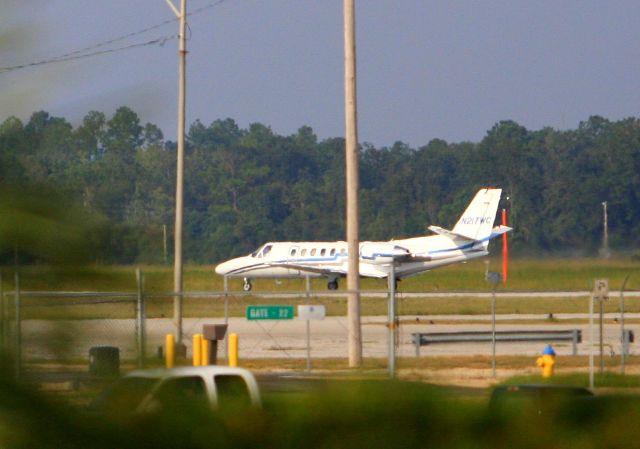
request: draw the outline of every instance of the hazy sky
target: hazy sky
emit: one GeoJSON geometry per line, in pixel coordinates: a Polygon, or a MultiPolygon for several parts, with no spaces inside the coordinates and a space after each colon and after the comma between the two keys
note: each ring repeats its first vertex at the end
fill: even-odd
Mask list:
{"type": "MultiPolygon", "coordinates": [[[[451,142],[479,141],[498,120],[512,119],[532,130],[548,126],[562,129],[573,128],[593,114],[615,120],[640,114],[640,3],[636,0],[601,1],[357,0],[357,26],[359,141],[387,147],[399,139],[417,148],[438,137],[451,142]]],[[[188,0],[188,11],[212,5],[189,18],[187,124],[199,119],[206,125],[217,119],[231,117],[243,128],[257,121],[284,135],[294,134],[304,124],[312,127],[320,139],[344,136],[342,0],[188,0]]],[[[165,42],[73,61],[29,67],[0,74],[0,121],[13,114],[26,120],[37,109],[69,119],[75,126],[90,109],[112,114],[122,104],[134,109],[143,121],[158,124],[168,139],[176,140],[178,41],[174,38],[165,42]]],[[[138,44],[177,34],[178,24],[164,0],[9,0],[0,19],[0,68],[26,64],[61,56],[169,21],[161,27],[87,51],[92,52],[138,44]]]]}

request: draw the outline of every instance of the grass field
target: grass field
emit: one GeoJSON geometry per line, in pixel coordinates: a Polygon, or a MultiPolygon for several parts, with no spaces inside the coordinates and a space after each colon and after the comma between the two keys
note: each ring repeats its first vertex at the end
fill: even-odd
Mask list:
{"type": "MultiPolygon", "coordinates": [[[[594,278],[608,278],[611,290],[618,290],[628,275],[626,290],[640,289],[640,263],[629,259],[556,259],[538,260],[516,259],[511,262],[508,283],[498,286],[498,291],[589,291],[594,278]]],[[[485,261],[473,261],[428,272],[402,281],[399,286],[398,313],[402,315],[487,314],[490,310],[490,300],[486,298],[404,298],[402,292],[488,291],[489,287],[484,278],[486,267],[485,261]]],[[[20,291],[97,292],[136,292],[135,266],[96,266],[80,269],[55,269],[43,266],[20,267],[20,291]]],[[[130,305],[98,304],[78,305],[86,299],[64,299],[71,306],[52,307],[53,300],[25,298],[25,307],[25,318],[36,316],[42,318],[65,318],[132,317],[133,310],[130,305]]],[[[586,298],[498,298],[496,305],[498,314],[549,314],[586,312],[588,303],[586,298]]],[[[158,295],[172,291],[173,275],[171,266],[145,266],[140,268],[144,275],[144,291],[147,296],[147,313],[149,317],[172,316],[172,297],[158,295]]],[[[220,292],[223,288],[222,278],[214,273],[214,266],[186,266],[184,274],[185,292],[220,292]]],[[[243,316],[247,305],[264,304],[300,304],[301,298],[264,298],[234,293],[241,292],[241,279],[231,279],[228,306],[229,316],[243,316]]],[[[224,316],[224,301],[219,297],[186,298],[184,308],[185,316],[224,316]]],[[[300,292],[304,290],[304,280],[296,279],[254,281],[254,292],[300,292]]],[[[387,313],[387,302],[385,298],[367,298],[362,301],[362,315],[383,315],[387,313]]],[[[325,305],[329,315],[346,315],[346,299],[339,297],[319,297],[313,299],[325,305]]],[[[3,292],[14,290],[14,271],[6,267],[1,270],[3,292]]],[[[362,290],[380,290],[386,289],[386,280],[362,279],[362,290]]],[[[313,279],[312,288],[315,292],[326,291],[325,279],[313,279]]],[[[628,300],[625,309],[629,312],[640,312],[640,301],[628,300]]],[[[606,304],[606,312],[618,312],[619,301],[615,298],[606,304]]],[[[489,270],[500,271],[500,259],[487,259],[489,270]]]]}
{"type": "MultiPolygon", "coordinates": [[[[590,290],[593,280],[599,278],[608,278],[612,290],[620,289],[625,276],[629,276],[626,290],[640,290],[640,262],[621,258],[612,259],[514,259],[510,262],[508,282],[498,289],[518,291],[535,290],[539,291],[566,290],[573,291],[590,290]]],[[[20,267],[21,285],[22,290],[75,291],[136,291],[135,266],[93,266],[80,269],[55,269],[43,266],[20,267]]],[[[485,280],[486,261],[490,271],[502,271],[499,257],[450,266],[402,280],[399,290],[411,292],[464,291],[486,291],[490,288],[485,280]]],[[[184,275],[184,291],[219,291],[223,289],[223,279],[215,274],[213,265],[185,266],[184,275]]],[[[169,266],[141,266],[145,279],[145,291],[150,292],[168,292],[173,290],[173,268],[169,266]]],[[[254,289],[261,291],[303,291],[304,279],[286,279],[282,280],[254,280],[254,289]]],[[[14,285],[14,268],[2,267],[2,285],[5,290],[12,290],[14,285]]],[[[386,290],[386,280],[362,279],[362,290],[386,290]]],[[[322,279],[312,279],[312,290],[326,290],[326,281],[322,279]]],[[[230,279],[230,290],[241,291],[241,279],[230,279]]]]}

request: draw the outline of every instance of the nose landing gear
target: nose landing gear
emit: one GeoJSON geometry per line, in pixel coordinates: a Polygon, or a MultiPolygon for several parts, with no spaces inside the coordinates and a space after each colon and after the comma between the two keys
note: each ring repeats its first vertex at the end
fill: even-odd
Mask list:
{"type": "Polygon", "coordinates": [[[243,289],[246,293],[247,292],[251,291],[252,287],[251,280],[248,278],[243,278],[244,283],[243,284],[243,289]]]}

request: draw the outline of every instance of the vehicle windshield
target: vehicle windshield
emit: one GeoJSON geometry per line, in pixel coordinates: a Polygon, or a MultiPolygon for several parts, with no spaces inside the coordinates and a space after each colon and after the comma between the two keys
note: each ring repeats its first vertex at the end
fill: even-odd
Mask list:
{"type": "Polygon", "coordinates": [[[137,407],[147,394],[151,391],[157,380],[153,378],[139,377],[125,377],[109,388],[102,394],[90,405],[90,409],[96,411],[115,417],[121,414],[133,413],[137,407]]]}

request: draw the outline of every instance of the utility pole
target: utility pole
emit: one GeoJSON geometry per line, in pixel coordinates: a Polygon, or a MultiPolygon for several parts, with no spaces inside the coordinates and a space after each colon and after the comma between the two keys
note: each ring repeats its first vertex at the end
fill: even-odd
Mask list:
{"type": "Polygon", "coordinates": [[[178,91],[178,115],[177,148],[176,201],[174,241],[174,322],[176,329],[176,343],[181,345],[183,336],[182,322],[183,258],[182,240],[183,236],[183,215],[184,207],[183,203],[184,193],[184,157],[185,135],[186,83],[186,0],[181,0],[180,11],[175,7],[171,0],[166,0],[168,5],[179,20],[179,68],[178,91]]]}
{"type": "Polygon", "coordinates": [[[349,366],[353,368],[361,367],[362,362],[362,346],[360,315],[359,240],[358,164],[357,112],[356,89],[356,54],[355,31],[355,0],[344,0],[344,50],[345,72],[345,112],[346,198],[348,261],[347,285],[348,293],[348,342],[349,366]]]}

